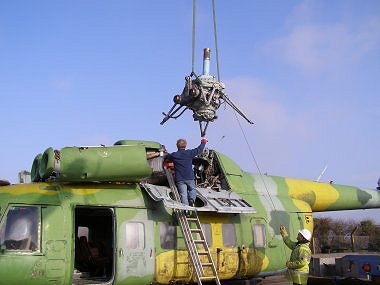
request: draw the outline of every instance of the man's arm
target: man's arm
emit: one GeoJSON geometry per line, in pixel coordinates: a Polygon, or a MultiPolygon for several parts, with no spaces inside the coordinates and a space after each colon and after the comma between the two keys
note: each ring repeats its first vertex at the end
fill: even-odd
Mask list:
{"type": "Polygon", "coordinates": [[[296,247],[296,243],[291,241],[289,237],[285,227],[284,225],[280,225],[280,233],[286,246],[292,250],[296,247]]]}
{"type": "Polygon", "coordinates": [[[196,148],[192,150],[192,153],[193,157],[194,157],[202,153],[204,149],[207,142],[208,142],[206,138],[202,138],[201,141],[200,145],[196,148]]]}

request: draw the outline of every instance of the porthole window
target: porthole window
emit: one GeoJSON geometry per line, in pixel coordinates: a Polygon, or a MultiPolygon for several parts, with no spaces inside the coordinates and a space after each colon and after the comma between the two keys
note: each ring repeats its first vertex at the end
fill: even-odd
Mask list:
{"type": "Polygon", "coordinates": [[[236,233],[234,224],[223,224],[222,226],[223,244],[226,247],[236,247],[236,242],[237,244],[236,237],[236,233]]]}
{"type": "Polygon", "coordinates": [[[211,225],[209,224],[201,224],[202,229],[207,243],[208,247],[212,247],[212,236],[211,225]]]}
{"type": "Polygon", "coordinates": [[[161,223],[160,226],[160,244],[162,249],[175,249],[176,247],[177,236],[176,231],[176,226],[172,225],[168,223],[161,223]]]}
{"type": "Polygon", "coordinates": [[[144,225],[143,223],[135,222],[131,222],[126,224],[126,245],[128,249],[144,249],[145,247],[145,232],[144,225]]]}
{"type": "Polygon", "coordinates": [[[263,224],[253,224],[252,226],[254,245],[254,247],[265,247],[266,245],[266,238],[265,225],[263,224]]]}

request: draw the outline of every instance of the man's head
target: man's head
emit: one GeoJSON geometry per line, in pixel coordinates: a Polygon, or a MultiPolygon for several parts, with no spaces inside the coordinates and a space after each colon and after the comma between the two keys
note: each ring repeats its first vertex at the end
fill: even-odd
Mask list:
{"type": "Polygon", "coordinates": [[[303,229],[298,232],[297,240],[303,239],[307,241],[311,241],[311,236],[312,236],[311,232],[307,229],[303,229]]]}
{"type": "Polygon", "coordinates": [[[181,139],[178,139],[176,144],[178,149],[178,150],[185,149],[186,149],[187,143],[185,139],[179,138],[181,139]]]}

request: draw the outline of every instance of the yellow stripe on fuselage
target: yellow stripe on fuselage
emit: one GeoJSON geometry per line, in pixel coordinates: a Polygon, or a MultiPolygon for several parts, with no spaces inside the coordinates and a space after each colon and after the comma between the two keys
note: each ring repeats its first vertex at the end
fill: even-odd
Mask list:
{"type": "Polygon", "coordinates": [[[98,189],[90,188],[92,189],[76,188],[70,188],[66,189],[63,189],[63,191],[75,194],[76,195],[91,195],[101,191],[103,189],[98,189]]]}
{"type": "Polygon", "coordinates": [[[337,201],[339,197],[339,193],[331,184],[309,181],[305,180],[301,180],[286,178],[286,182],[289,188],[289,195],[294,199],[302,200],[310,205],[313,211],[321,211],[326,210],[329,206],[337,201]]]}
{"type": "Polygon", "coordinates": [[[19,185],[15,185],[0,187],[0,193],[4,194],[17,195],[33,194],[48,195],[56,195],[57,193],[56,189],[52,190],[45,188],[43,188],[47,185],[42,185],[42,186],[38,184],[34,185],[28,184],[22,185],[24,184],[17,184],[19,185]]]}

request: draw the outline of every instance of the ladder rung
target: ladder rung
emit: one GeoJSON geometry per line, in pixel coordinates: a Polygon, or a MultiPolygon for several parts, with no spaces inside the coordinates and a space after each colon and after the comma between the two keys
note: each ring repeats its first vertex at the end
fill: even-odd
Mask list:
{"type": "Polygon", "coordinates": [[[205,240],[194,240],[194,243],[205,243],[205,240]]]}
{"type": "Polygon", "coordinates": [[[199,278],[202,280],[215,280],[216,278],[216,276],[203,276],[199,278]]]}
{"type": "Polygon", "coordinates": [[[197,228],[195,229],[190,229],[191,232],[198,232],[196,233],[201,232],[201,229],[197,228]]]}
{"type": "Polygon", "coordinates": [[[197,218],[190,217],[186,217],[187,220],[190,221],[197,221],[197,218]]]}
{"type": "Polygon", "coordinates": [[[214,264],[210,263],[201,263],[203,267],[204,266],[211,266],[214,264]]]}

